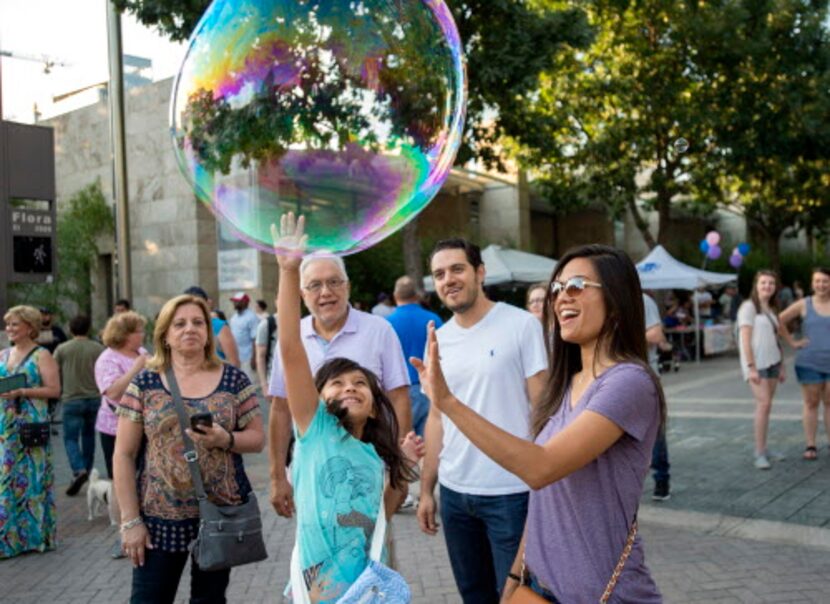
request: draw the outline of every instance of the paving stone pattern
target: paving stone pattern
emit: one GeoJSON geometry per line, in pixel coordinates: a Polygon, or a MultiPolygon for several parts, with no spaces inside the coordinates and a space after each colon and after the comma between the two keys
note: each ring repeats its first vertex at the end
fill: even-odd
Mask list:
{"type": "MultiPolygon", "coordinates": [[[[823,425],[819,429],[819,460],[812,462],[804,461],[801,456],[805,445],[801,421],[802,406],[799,388],[794,379],[791,360],[788,364],[790,378],[779,389],[774,400],[769,432],[769,450],[785,454],[786,460],[773,462],[772,470],[760,471],[753,467],[754,446],[752,428],[754,405],[747,385],[741,379],[735,358],[727,357],[684,366],[680,373],[663,376],[669,411],[668,438],[672,470],[672,499],[660,505],[668,508],[689,510],[779,521],[830,528],[830,451],[823,425]]],[[[650,479],[646,481],[643,502],[649,502],[653,483],[650,479]]]]}

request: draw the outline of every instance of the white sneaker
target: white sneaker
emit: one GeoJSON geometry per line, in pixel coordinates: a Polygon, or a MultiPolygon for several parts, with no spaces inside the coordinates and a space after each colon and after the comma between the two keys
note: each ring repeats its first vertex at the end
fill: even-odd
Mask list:
{"type": "Polygon", "coordinates": [[[755,468],[761,470],[767,470],[771,468],[771,465],[766,455],[762,454],[760,455],[756,455],[754,463],[755,468]]]}
{"type": "Polygon", "coordinates": [[[786,460],[786,455],[782,452],[774,450],[767,450],[766,453],[767,458],[776,461],[782,461],[786,460]]]}

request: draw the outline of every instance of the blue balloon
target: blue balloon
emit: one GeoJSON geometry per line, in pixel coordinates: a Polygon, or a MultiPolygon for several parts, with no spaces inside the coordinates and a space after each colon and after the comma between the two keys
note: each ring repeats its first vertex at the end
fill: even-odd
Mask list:
{"type": "Polygon", "coordinates": [[[737,247],[738,250],[742,257],[743,256],[747,256],[751,249],[751,248],[750,244],[743,242],[745,243],[739,243],[737,247]]]}
{"type": "Polygon", "coordinates": [[[706,255],[709,251],[710,247],[709,242],[704,239],[700,241],[699,247],[700,251],[706,255]]]}

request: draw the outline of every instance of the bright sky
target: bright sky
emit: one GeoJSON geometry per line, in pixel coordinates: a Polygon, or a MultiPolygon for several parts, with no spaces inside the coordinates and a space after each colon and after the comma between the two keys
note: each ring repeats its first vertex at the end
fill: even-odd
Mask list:
{"type": "MultiPolygon", "coordinates": [[[[71,64],[67,67],[56,66],[45,75],[43,63],[2,56],[2,106],[4,119],[27,123],[33,122],[33,109],[35,102],[44,119],[73,107],[53,107],[52,97],[108,80],[108,46],[106,26],[106,0],[0,0],[0,50],[38,57],[46,54],[51,60],[71,64]]],[[[176,74],[185,50],[184,44],[173,44],[153,30],[139,25],[131,15],[123,15],[122,20],[122,44],[124,53],[151,59],[153,66],[142,74],[157,81],[176,74]]]]}

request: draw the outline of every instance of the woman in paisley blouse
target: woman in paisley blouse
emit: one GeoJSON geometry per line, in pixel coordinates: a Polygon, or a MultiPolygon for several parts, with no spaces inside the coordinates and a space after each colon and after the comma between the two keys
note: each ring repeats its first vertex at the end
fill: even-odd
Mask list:
{"type": "MultiPolygon", "coordinates": [[[[146,364],[146,368],[134,378],[120,402],[117,412],[119,416],[114,459],[115,486],[121,509],[123,548],[134,564],[131,603],[156,603],[173,602],[181,575],[188,558],[188,546],[197,534],[199,513],[190,473],[183,455],[184,445],[175,406],[163,373],[172,366],[188,415],[210,412],[214,423],[201,434],[186,430],[195,446],[209,499],[218,505],[237,505],[245,502],[252,489],[245,472],[241,454],[261,451],[265,441],[263,424],[254,389],[244,372],[218,359],[210,323],[210,312],[202,299],[184,294],[168,301],[160,312],[154,332],[155,355],[146,364]]],[[[203,571],[193,564],[191,570],[191,602],[224,603],[230,570],[203,571]]]]}
{"type": "Polygon", "coordinates": [[[33,341],[39,334],[41,323],[39,310],[29,306],[15,306],[4,315],[7,336],[13,347],[0,352],[0,379],[19,373],[26,375],[27,386],[0,394],[0,503],[0,560],[27,552],[52,550],[55,546],[56,523],[51,442],[41,447],[24,447],[20,440],[20,423],[49,421],[47,400],[60,396],[59,370],[51,354],[33,341]]]}

